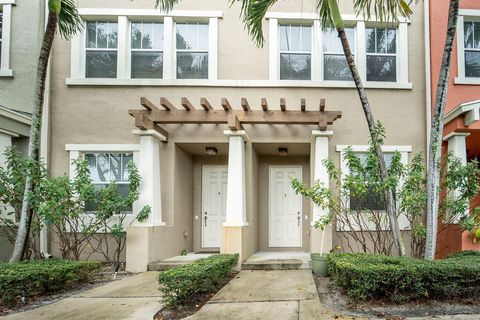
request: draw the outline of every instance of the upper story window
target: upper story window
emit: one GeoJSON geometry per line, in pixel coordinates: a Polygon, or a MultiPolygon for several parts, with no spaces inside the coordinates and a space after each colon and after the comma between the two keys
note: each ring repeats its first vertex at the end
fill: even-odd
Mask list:
{"type": "Polygon", "coordinates": [[[177,79],[208,79],[209,49],[209,25],[205,23],[176,23],[176,75],[177,79]]]}
{"type": "MultiPolygon", "coordinates": [[[[331,28],[324,30],[323,39],[323,68],[324,74],[323,76],[324,80],[352,80],[351,72],[347,63],[342,45],[336,30],[331,28]]],[[[356,46],[355,39],[355,28],[345,28],[350,47],[353,55],[355,55],[355,50],[356,46]]]]}
{"type": "Polygon", "coordinates": [[[366,59],[367,81],[397,82],[397,33],[396,29],[390,28],[366,28],[366,59]]]}
{"type": "Polygon", "coordinates": [[[2,56],[1,58],[2,50],[2,42],[3,36],[2,38],[3,21],[3,11],[1,7],[0,8],[0,64],[1,62],[2,56]]]}
{"type": "Polygon", "coordinates": [[[86,63],[85,76],[88,78],[115,78],[117,75],[117,57],[118,35],[118,26],[117,22],[105,21],[88,21],[86,24],[86,29],[87,33],[86,38],[86,63]]]}
{"type": "Polygon", "coordinates": [[[289,25],[280,25],[279,29],[280,37],[280,50],[279,54],[280,60],[280,79],[303,80],[311,80],[312,41],[312,37],[311,26],[307,25],[289,25]]]}
{"type": "Polygon", "coordinates": [[[132,22],[131,27],[131,78],[163,78],[163,52],[164,30],[163,23],[153,22],[132,22]]]}
{"type": "MultiPolygon", "coordinates": [[[[119,193],[123,196],[128,196],[129,186],[129,177],[127,169],[127,165],[129,161],[133,161],[133,153],[85,153],[85,159],[88,163],[90,174],[90,178],[93,184],[97,188],[106,188],[112,181],[117,185],[119,193]]],[[[86,202],[85,207],[86,211],[96,211],[95,204],[86,202]]]]}
{"type": "Polygon", "coordinates": [[[480,77],[480,21],[464,21],[464,45],[465,67],[465,77],[480,77]]]}

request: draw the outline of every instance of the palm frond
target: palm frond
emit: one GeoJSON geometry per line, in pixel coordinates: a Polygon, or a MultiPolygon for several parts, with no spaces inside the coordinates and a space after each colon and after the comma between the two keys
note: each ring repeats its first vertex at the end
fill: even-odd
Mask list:
{"type": "Polygon", "coordinates": [[[379,21],[397,21],[399,17],[410,17],[414,11],[410,8],[412,4],[418,2],[418,0],[354,0],[354,9],[357,14],[362,14],[368,21],[372,16],[372,12],[379,21]]]}
{"type": "Polygon", "coordinates": [[[179,0],[155,0],[155,8],[159,8],[162,11],[168,12],[172,10],[174,5],[181,1],[179,0]]]}
{"type": "MultiPolygon", "coordinates": [[[[275,4],[279,0],[241,0],[242,3],[241,12],[245,26],[249,34],[253,39],[258,46],[263,47],[265,40],[263,34],[263,20],[268,9],[275,4]]],[[[229,0],[231,5],[233,5],[239,1],[237,0],[229,0]]]]}
{"type": "Polygon", "coordinates": [[[76,33],[82,31],[83,27],[83,22],[76,8],[74,0],[62,0],[61,9],[58,18],[58,27],[61,37],[66,40],[70,40],[76,33]]]}

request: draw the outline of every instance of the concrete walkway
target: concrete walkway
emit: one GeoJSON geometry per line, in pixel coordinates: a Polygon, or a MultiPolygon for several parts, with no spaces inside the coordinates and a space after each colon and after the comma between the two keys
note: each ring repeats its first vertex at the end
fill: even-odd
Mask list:
{"type": "Polygon", "coordinates": [[[205,305],[195,314],[188,318],[193,320],[208,319],[212,320],[217,319],[274,319],[278,320],[337,319],[349,319],[333,312],[322,306],[319,300],[311,270],[254,271],[247,270],[241,272],[223,288],[205,305]]]}
{"type": "Polygon", "coordinates": [[[56,320],[60,319],[77,320],[89,320],[93,319],[100,320],[141,319],[141,320],[150,319],[162,308],[160,291],[158,289],[158,285],[157,278],[158,272],[145,272],[89,290],[54,303],[28,311],[15,314],[1,318],[7,320],[28,320],[32,319],[39,320],[56,320]]]}

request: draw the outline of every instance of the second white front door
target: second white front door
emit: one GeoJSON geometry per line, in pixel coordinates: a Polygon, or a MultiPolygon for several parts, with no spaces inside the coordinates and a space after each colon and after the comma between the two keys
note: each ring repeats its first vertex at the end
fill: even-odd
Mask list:
{"type": "Polygon", "coordinates": [[[205,165],[203,167],[202,180],[202,248],[219,248],[221,244],[222,225],[225,220],[226,212],[227,174],[228,176],[227,166],[205,165]]]}
{"type": "Polygon", "coordinates": [[[295,177],[301,180],[302,174],[302,166],[271,166],[269,176],[269,247],[302,247],[302,199],[300,195],[296,195],[291,185],[291,178],[295,177]]]}

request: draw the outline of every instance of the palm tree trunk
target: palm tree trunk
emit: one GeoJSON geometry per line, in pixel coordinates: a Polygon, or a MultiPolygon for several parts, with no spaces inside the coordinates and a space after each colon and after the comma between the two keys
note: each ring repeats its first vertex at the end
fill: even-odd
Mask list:
{"type": "MultiPolygon", "coordinates": [[[[28,158],[32,159],[38,170],[39,164],[40,133],[44,99],[46,77],[48,64],[56,30],[58,17],[56,13],[50,10],[48,17],[47,24],[43,39],[38,62],[36,80],[34,102],[28,149],[28,158]]],[[[29,235],[32,216],[33,212],[29,202],[29,194],[33,188],[32,173],[27,173],[19,227],[13,252],[9,262],[17,262],[22,259],[29,235]]]]}
{"type": "MultiPolygon", "coordinates": [[[[375,121],[370,106],[368,98],[359,73],[355,63],[344,28],[342,27],[337,28],[338,34],[341,41],[345,56],[358,92],[371,137],[372,142],[378,159],[382,180],[385,181],[388,177],[387,169],[383,153],[374,129],[375,121]]],[[[396,208],[392,190],[388,187],[385,191],[386,207],[387,214],[389,218],[392,234],[397,251],[400,256],[404,256],[406,254],[396,214],[396,208]]]]}
{"type": "Polygon", "coordinates": [[[427,185],[427,235],[426,242],[425,259],[434,259],[436,251],[436,242],[438,227],[439,193],[440,167],[441,150],[444,121],[444,116],[450,71],[450,64],[457,24],[459,7],[460,0],[450,0],[448,21],[446,39],[440,72],[437,87],[431,127],[429,150],[427,185]]]}

